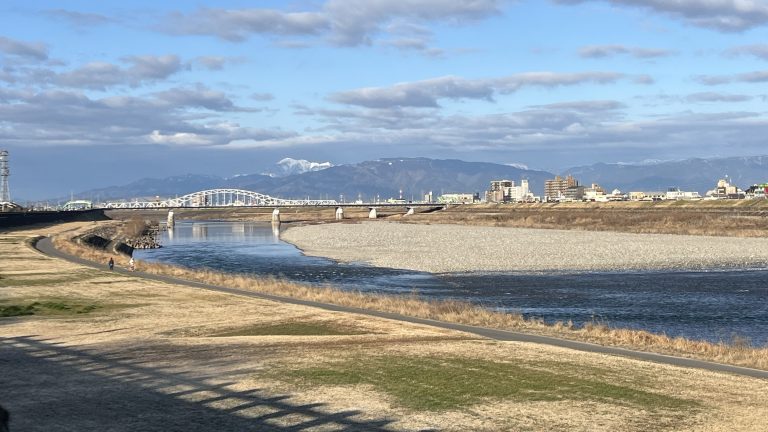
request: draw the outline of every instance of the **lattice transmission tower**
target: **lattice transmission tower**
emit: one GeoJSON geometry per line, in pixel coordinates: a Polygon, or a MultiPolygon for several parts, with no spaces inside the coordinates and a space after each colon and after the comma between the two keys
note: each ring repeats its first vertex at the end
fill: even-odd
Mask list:
{"type": "Polygon", "coordinates": [[[8,163],[8,151],[4,150],[0,150],[0,202],[10,203],[10,192],[9,187],[8,178],[10,174],[8,163]]]}

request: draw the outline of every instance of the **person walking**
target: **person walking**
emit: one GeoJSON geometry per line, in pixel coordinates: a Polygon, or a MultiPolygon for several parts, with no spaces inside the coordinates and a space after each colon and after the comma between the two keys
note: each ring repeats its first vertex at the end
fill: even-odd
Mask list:
{"type": "Polygon", "coordinates": [[[108,266],[110,271],[113,271],[114,267],[114,261],[112,257],[111,256],[108,262],[108,266]]]}
{"type": "Polygon", "coordinates": [[[129,261],[129,269],[132,271],[136,270],[135,269],[135,262],[133,258],[131,257],[129,261]]]}

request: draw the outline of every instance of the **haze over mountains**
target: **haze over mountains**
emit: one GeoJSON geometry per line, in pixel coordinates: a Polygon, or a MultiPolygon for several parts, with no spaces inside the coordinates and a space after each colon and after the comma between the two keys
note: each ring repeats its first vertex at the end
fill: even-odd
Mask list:
{"type": "MultiPolygon", "coordinates": [[[[348,201],[383,199],[399,196],[401,189],[403,198],[418,200],[431,190],[435,196],[453,192],[484,192],[492,179],[528,180],[532,191],[537,195],[542,195],[545,180],[554,177],[555,173],[527,169],[523,166],[421,158],[395,158],[334,166],[330,163],[319,163],[287,158],[280,161],[273,172],[265,174],[236,175],[230,178],[189,174],[159,179],[143,179],[124,185],[91,190],[79,193],[77,197],[99,201],[138,198],[178,196],[201,190],[217,188],[235,188],[251,190],[282,198],[323,198],[348,201]]],[[[609,190],[635,191],[665,190],[670,187],[697,191],[703,194],[714,186],[718,179],[728,175],[732,182],[744,188],[756,183],[768,182],[768,156],[712,159],[695,159],[637,164],[597,164],[569,169],[563,175],[572,174],[583,184],[597,183],[609,190]]]]}

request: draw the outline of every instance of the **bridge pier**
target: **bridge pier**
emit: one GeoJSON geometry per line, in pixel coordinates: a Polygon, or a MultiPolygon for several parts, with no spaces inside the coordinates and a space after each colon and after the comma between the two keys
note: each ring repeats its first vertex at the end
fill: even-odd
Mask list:
{"type": "Polygon", "coordinates": [[[335,220],[342,220],[344,217],[344,211],[342,207],[337,207],[335,213],[335,220]]]}
{"type": "Polygon", "coordinates": [[[169,210],[167,217],[167,227],[169,231],[174,229],[175,225],[175,216],[173,210],[169,210]]]}

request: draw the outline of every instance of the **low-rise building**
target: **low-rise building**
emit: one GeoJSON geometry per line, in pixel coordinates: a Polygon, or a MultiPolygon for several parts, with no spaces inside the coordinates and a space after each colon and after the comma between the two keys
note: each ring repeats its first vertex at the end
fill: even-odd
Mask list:
{"type": "Polygon", "coordinates": [[[660,201],[666,199],[666,192],[658,191],[649,191],[645,192],[641,191],[633,191],[629,193],[629,199],[632,201],[660,201]]]}
{"type": "Polygon", "coordinates": [[[747,199],[766,199],[768,196],[768,183],[764,183],[762,184],[756,184],[752,186],[745,191],[745,195],[747,199]]]}
{"type": "Polygon", "coordinates": [[[442,204],[470,204],[475,202],[476,195],[471,193],[450,193],[438,196],[438,202],[442,204]]]}
{"type": "Polygon", "coordinates": [[[727,177],[724,179],[719,179],[716,188],[707,192],[706,194],[707,198],[712,199],[744,199],[746,195],[744,191],[729,182],[727,177]]]}
{"type": "Polygon", "coordinates": [[[676,187],[668,189],[665,199],[670,200],[699,200],[702,198],[697,191],[683,191],[676,187]]]}
{"type": "Polygon", "coordinates": [[[604,188],[594,183],[588,188],[584,187],[584,194],[582,198],[584,201],[605,202],[609,200],[604,188]]]}

